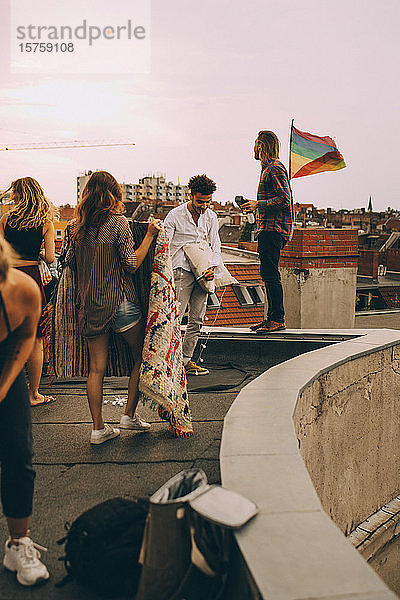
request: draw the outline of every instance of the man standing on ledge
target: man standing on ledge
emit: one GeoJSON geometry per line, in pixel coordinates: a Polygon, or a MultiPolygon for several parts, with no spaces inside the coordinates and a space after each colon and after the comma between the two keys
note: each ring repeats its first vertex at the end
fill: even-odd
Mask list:
{"type": "Polygon", "coordinates": [[[279,141],[276,135],[271,131],[260,131],[254,144],[254,157],[261,162],[261,174],[257,194],[257,200],[249,200],[241,206],[245,210],[256,211],[256,234],[258,241],[258,250],[260,261],[260,273],[264,282],[268,304],[268,311],[266,319],[250,328],[258,333],[269,333],[285,329],[283,295],[279,266],[280,253],[287,242],[291,239],[293,230],[293,201],[288,174],[285,167],[279,160],[279,141]]]}
{"type": "Polygon", "coordinates": [[[192,359],[193,354],[198,340],[205,315],[207,304],[207,293],[197,282],[186,257],[183,248],[184,244],[206,242],[210,245],[213,254],[212,265],[202,273],[205,280],[210,281],[214,279],[214,269],[221,263],[221,244],[219,236],[217,215],[209,207],[212,200],[212,195],[216,188],[216,183],[204,175],[196,175],[189,180],[190,198],[189,202],[172,209],[164,220],[165,230],[169,241],[180,316],[181,320],[189,304],[189,309],[187,326],[183,342],[183,357],[186,374],[207,375],[209,370],[198,365],[192,359]]]}

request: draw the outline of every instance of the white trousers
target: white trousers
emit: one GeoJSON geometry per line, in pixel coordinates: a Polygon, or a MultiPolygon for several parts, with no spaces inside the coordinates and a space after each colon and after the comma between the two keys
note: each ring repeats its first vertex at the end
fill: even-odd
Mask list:
{"type": "Polygon", "coordinates": [[[208,293],[202,289],[198,283],[196,283],[195,278],[192,272],[179,268],[174,271],[174,277],[177,296],[178,307],[181,321],[188,306],[188,321],[185,334],[183,340],[183,358],[184,364],[191,360],[198,340],[206,311],[208,293]]]}

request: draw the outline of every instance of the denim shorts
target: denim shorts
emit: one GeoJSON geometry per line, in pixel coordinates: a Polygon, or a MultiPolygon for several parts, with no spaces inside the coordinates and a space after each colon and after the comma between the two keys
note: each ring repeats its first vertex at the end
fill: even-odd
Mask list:
{"type": "Polygon", "coordinates": [[[124,297],[122,302],[118,308],[111,327],[113,331],[117,333],[121,333],[126,331],[138,323],[142,317],[142,314],[139,306],[124,297]]]}

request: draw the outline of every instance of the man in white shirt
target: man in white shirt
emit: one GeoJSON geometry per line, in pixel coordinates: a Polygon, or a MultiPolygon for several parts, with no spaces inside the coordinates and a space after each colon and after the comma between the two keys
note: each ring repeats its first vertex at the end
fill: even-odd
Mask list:
{"type": "Polygon", "coordinates": [[[183,358],[185,366],[186,374],[207,375],[209,371],[192,360],[193,354],[199,337],[207,306],[207,293],[197,282],[183,250],[184,245],[190,243],[198,243],[206,241],[210,246],[213,253],[210,267],[203,272],[204,280],[210,281],[214,279],[214,269],[221,263],[221,244],[219,236],[217,215],[209,207],[212,200],[212,195],[216,188],[216,183],[204,175],[196,175],[189,180],[190,198],[189,202],[172,209],[164,220],[165,231],[169,240],[179,310],[181,320],[189,304],[187,326],[183,342],[183,358]]]}

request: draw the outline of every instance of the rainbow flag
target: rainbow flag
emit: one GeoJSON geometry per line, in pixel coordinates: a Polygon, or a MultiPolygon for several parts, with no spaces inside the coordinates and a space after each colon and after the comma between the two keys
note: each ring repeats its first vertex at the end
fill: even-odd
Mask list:
{"type": "Polygon", "coordinates": [[[327,136],[322,137],[298,130],[294,127],[292,122],[290,143],[289,166],[289,175],[290,179],[306,176],[325,171],[332,171],[341,169],[346,166],[343,157],[337,148],[335,143],[331,137],[327,136]]]}

